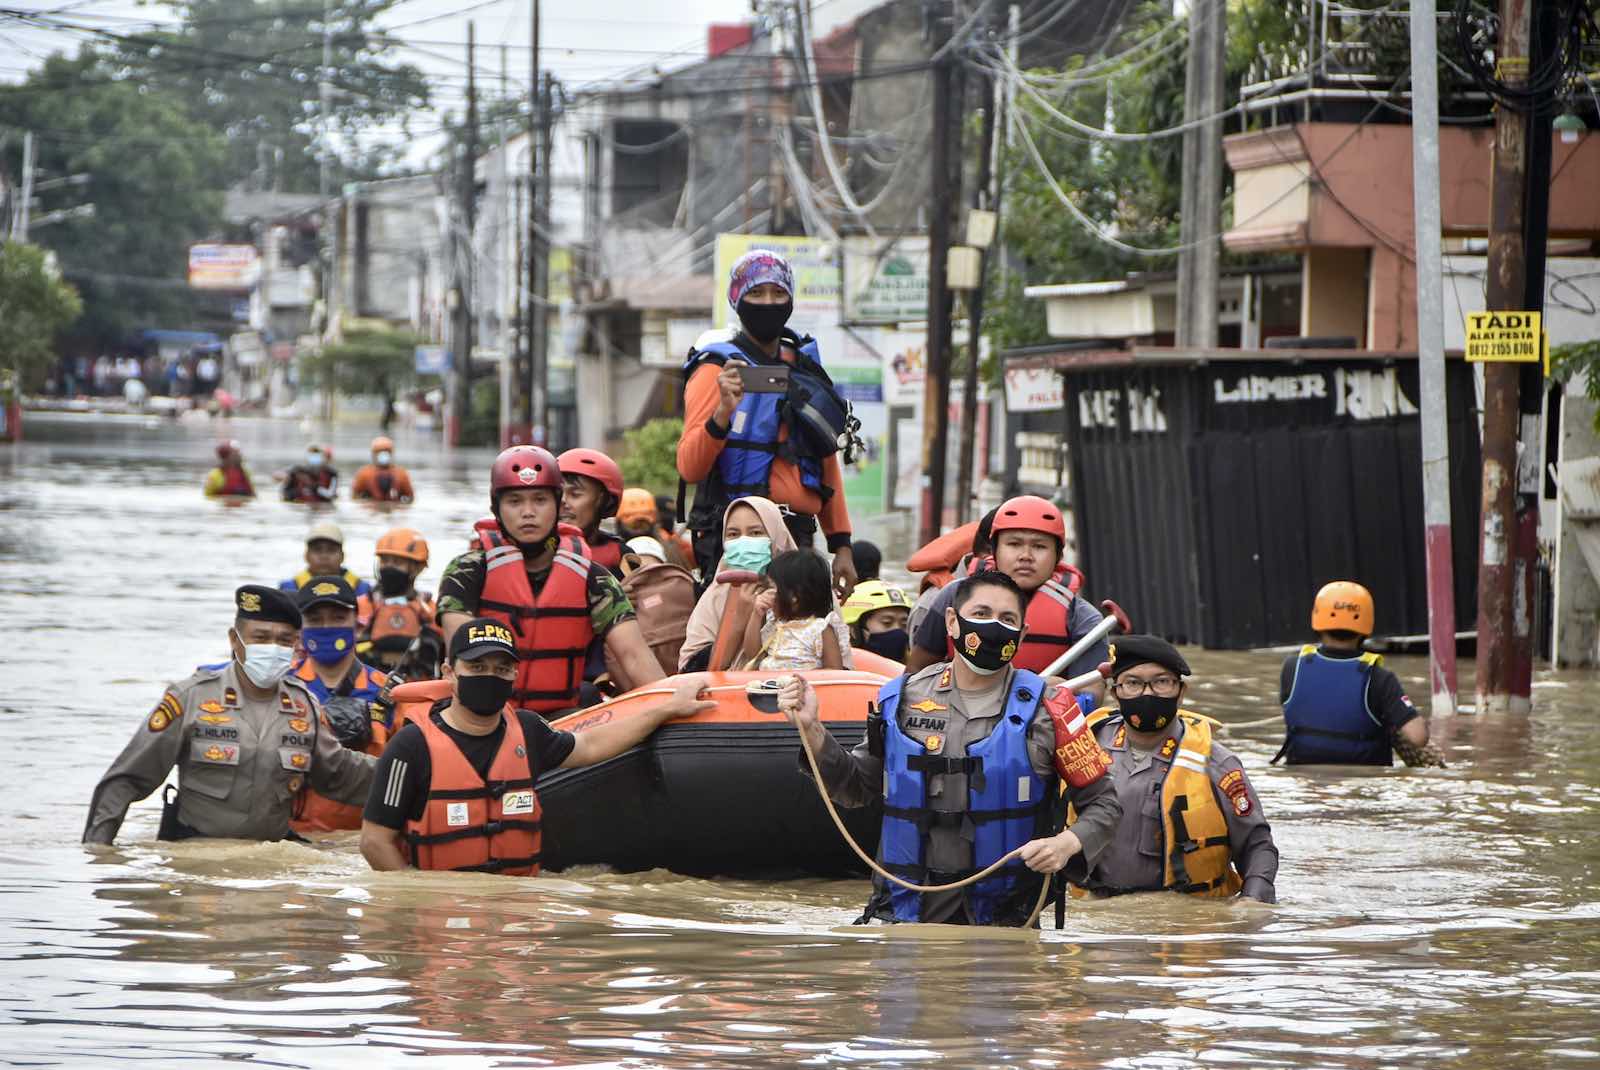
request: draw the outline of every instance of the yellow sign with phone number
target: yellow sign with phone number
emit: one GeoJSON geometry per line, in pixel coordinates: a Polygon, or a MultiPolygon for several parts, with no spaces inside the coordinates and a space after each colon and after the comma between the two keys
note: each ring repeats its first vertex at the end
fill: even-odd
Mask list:
{"type": "Polygon", "coordinates": [[[1470,362],[1539,362],[1543,356],[1542,314],[1538,312],[1516,311],[1469,312],[1466,316],[1466,359],[1470,362]]]}

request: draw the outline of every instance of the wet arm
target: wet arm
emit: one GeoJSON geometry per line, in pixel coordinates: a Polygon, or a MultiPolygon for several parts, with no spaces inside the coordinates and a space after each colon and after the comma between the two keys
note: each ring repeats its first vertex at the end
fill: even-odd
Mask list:
{"type": "Polygon", "coordinates": [[[1237,758],[1230,755],[1220,761],[1213,760],[1210,767],[1214,796],[1227,821],[1232,860],[1243,880],[1241,895],[1265,903],[1276,903],[1275,880],[1279,862],[1279,855],[1256,793],[1237,758]],[[1220,789],[1219,782],[1236,769],[1243,779],[1231,794],[1220,789]],[[1247,812],[1239,814],[1241,807],[1247,812]]]}
{"type": "Polygon", "coordinates": [[[401,832],[364,819],[361,826],[360,841],[361,853],[374,871],[396,871],[408,868],[403,848],[403,837],[401,832]]]}
{"type": "Polygon", "coordinates": [[[559,767],[572,768],[595,764],[617,756],[644,741],[662,724],[674,718],[690,716],[715,705],[713,701],[696,699],[699,681],[683,680],[674,694],[654,707],[638,715],[600,725],[574,733],[572,751],[559,767]]]}
{"type": "Polygon", "coordinates": [[[93,793],[83,837],[85,843],[109,844],[113,842],[130,804],[148,796],[162,784],[180,756],[187,732],[185,719],[180,716],[157,731],[151,731],[152,720],[143,721],[121,753],[108,769],[93,793]]]}

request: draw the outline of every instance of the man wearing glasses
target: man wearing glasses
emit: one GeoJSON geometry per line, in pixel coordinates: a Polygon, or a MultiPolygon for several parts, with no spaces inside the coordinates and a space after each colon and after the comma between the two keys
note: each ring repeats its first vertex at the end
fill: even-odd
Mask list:
{"type": "Polygon", "coordinates": [[[1115,835],[1078,890],[1098,897],[1162,889],[1209,897],[1243,896],[1270,904],[1276,901],[1274,883],[1279,857],[1259,801],[1237,757],[1213,738],[1214,721],[1180,708],[1190,668],[1176,648],[1156,636],[1120,636],[1111,647],[1111,693],[1118,706],[1093,713],[1088,721],[1100,744],[1112,759],[1111,777],[1123,812],[1115,835]]]}

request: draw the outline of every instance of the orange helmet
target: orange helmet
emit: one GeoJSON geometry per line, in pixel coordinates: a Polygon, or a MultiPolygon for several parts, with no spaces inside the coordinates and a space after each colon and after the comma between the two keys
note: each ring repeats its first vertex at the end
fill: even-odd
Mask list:
{"type": "Polygon", "coordinates": [[[1373,634],[1375,614],[1373,596],[1363,585],[1350,581],[1336,581],[1323,586],[1316,595],[1311,620],[1313,631],[1350,631],[1368,638],[1373,634]]]}
{"type": "Polygon", "coordinates": [[[1065,526],[1061,511],[1052,503],[1041,497],[1030,495],[1025,495],[1010,499],[1001,505],[995,516],[992,528],[992,536],[996,541],[1002,531],[1013,530],[1037,531],[1053,536],[1061,545],[1065,545],[1065,526]]]}
{"type": "Polygon", "coordinates": [[[623,490],[616,514],[618,524],[625,528],[629,528],[642,521],[647,521],[653,529],[658,523],[658,512],[654,496],[645,488],[631,487],[623,490]]]}
{"type": "Polygon", "coordinates": [[[380,435],[372,440],[370,447],[370,452],[375,453],[382,451],[389,451],[392,453],[394,449],[394,443],[389,437],[380,435]]]}
{"type": "Polygon", "coordinates": [[[418,531],[408,528],[395,528],[385,533],[376,541],[376,555],[398,557],[416,562],[426,568],[429,558],[429,548],[425,539],[418,531]]]}

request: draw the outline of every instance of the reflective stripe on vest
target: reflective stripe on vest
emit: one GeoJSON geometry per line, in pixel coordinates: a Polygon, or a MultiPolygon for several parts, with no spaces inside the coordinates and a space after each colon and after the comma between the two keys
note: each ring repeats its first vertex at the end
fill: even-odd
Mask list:
{"type": "MultiPolygon", "coordinates": [[[[879,692],[884,737],[884,811],[878,858],[885,869],[913,883],[928,883],[929,872],[924,863],[927,830],[936,822],[957,822],[971,827],[972,854],[967,867],[954,874],[938,873],[939,884],[979,871],[1037,835],[1047,811],[1046,782],[1033,771],[1027,745],[1028,733],[1045,684],[1032,673],[1020,671],[1013,675],[1002,714],[988,738],[968,746],[965,758],[948,758],[926,754],[922,744],[902,731],[896,717],[904,677],[894,679],[879,692]],[[951,813],[930,809],[927,802],[927,776],[938,773],[965,773],[968,787],[965,810],[951,813]]],[[[991,924],[1004,906],[1020,897],[1034,880],[1019,859],[964,891],[969,919],[976,924],[991,924]]],[[[920,921],[922,896],[890,883],[887,887],[893,916],[899,921],[920,921]]]]}
{"type": "Polygon", "coordinates": [[[1392,765],[1392,753],[1389,737],[1370,708],[1367,697],[1372,669],[1381,663],[1381,657],[1373,652],[1349,659],[1327,658],[1310,645],[1303,648],[1297,663],[1290,694],[1283,704],[1287,735],[1281,754],[1290,764],[1314,763],[1392,765]]]}
{"type": "Polygon", "coordinates": [[[542,812],[520,722],[514,714],[502,714],[506,730],[486,780],[479,775],[457,745],[431,715],[416,720],[428,747],[431,767],[430,788],[422,819],[406,824],[412,864],[424,870],[466,870],[532,876],[539,872],[542,812]]]}
{"type": "MultiPolygon", "coordinates": [[[[730,501],[746,495],[769,495],[771,466],[779,451],[779,433],[782,423],[784,394],[746,392],[734,412],[713,472],[721,490],[730,501]]],[[[700,364],[709,363],[722,366],[731,358],[749,364],[755,363],[751,356],[732,342],[715,342],[691,353],[685,365],[686,379],[700,364]]],[[[820,492],[822,485],[820,461],[803,457],[797,463],[803,487],[820,492]]],[[[799,348],[800,353],[820,366],[820,355],[813,340],[806,339],[799,348]]]]}
{"type": "Polygon", "coordinates": [[[478,609],[481,614],[501,621],[516,634],[520,658],[512,704],[543,713],[571,708],[582,680],[586,655],[594,636],[588,605],[588,560],[561,549],[556,552],[550,573],[537,597],[533,594],[521,549],[510,545],[493,548],[485,553],[487,571],[478,609]]]}

